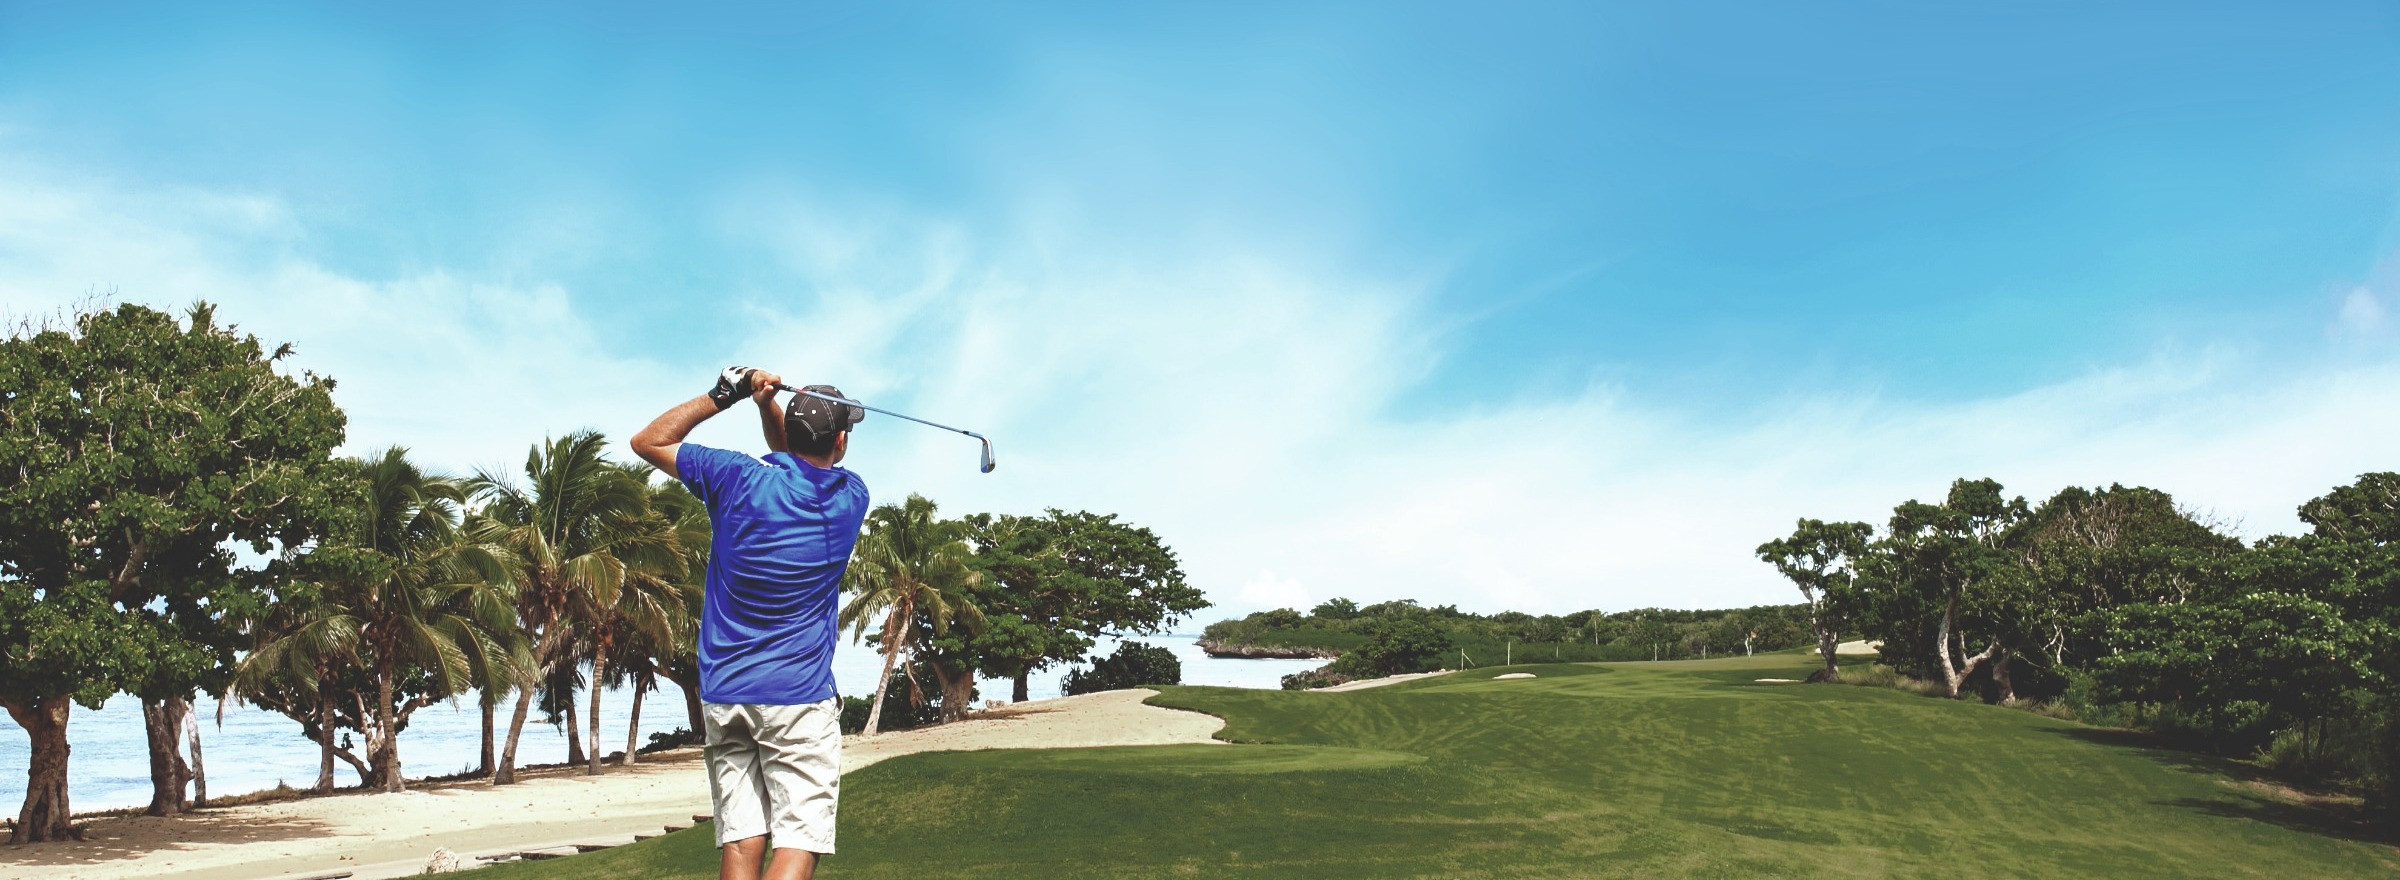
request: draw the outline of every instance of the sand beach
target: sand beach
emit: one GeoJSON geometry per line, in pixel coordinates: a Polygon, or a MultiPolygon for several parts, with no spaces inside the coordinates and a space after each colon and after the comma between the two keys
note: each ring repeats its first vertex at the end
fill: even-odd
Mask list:
{"type": "MultiPolygon", "coordinates": [[[[672,826],[687,826],[710,811],[710,798],[697,748],[648,755],[635,767],[611,767],[600,777],[586,777],[580,768],[553,768],[522,773],[520,784],[497,788],[485,782],[428,783],[399,794],[347,794],[201,810],[179,817],[111,817],[88,820],[87,840],[0,848],[0,875],[27,880],[89,880],[136,877],[146,880],[252,880],[256,878],[318,878],[346,872],[355,880],[417,875],[437,849],[448,849],[474,864],[477,857],[532,850],[564,852],[574,847],[621,844],[672,826]]],[[[1212,716],[1143,705],[1154,690],[1125,690],[1028,702],[987,710],[966,721],[870,737],[845,737],[842,766],[845,773],[897,756],[927,751],[1207,743],[1223,721],[1212,716]]]]}

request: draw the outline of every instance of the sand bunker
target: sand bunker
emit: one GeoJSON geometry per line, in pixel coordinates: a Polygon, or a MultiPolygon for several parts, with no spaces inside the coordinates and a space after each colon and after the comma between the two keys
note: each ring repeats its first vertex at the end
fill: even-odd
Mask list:
{"type": "Polygon", "coordinates": [[[1758,683],[1799,683],[1800,679],[1782,678],[1759,678],[1753,680],[1758,683]]]}
{"type": "Polygon", "coordinates": [[[1053,748],[1222,742],[1211,736],[1224,725],[1223,720],[1210,715],[1146,705],[1142,701],[1158,692],[1147,689],[1131,689],[1020,703],[988,710],[969,720],[922,729],[883,734],[872,738],[845,737],[841,769],[847,773],[899,755],[931,751],[962,751],[1021,748],[1053,748]]]}
{"type": "Polygon", "coordinates": [[[1493,680],[1524,679],[1529,679],[1536,678],[1537,674],[1531,673],[1520,672],[1518,673],[1510,673],[1493,676],[1493,680]]]}
{"type": "Polygon", "coordinates": [[[1395,675],[1376,679],[1354,681],[1334,686],[1311,690],[1317,693],[1344,692],[1384,686],[1429,677],[1450,674],[1453,670],[1439,670],[1431,672],[1395,675]]]}

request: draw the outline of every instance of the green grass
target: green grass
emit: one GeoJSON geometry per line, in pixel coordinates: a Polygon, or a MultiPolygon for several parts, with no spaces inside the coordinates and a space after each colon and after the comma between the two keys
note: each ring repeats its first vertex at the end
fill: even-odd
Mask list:
{"type": "MultiPolygon", "coordinates": [[[[1729,660],[1492,668],[1347,694],[1172,687],[1153,701],[1228,718],[1224,738],[1253,745],[925,754],[884,762],[845,779],[839,854],[827,860],[820,877],[1704,877],[2369,877],[2400,871],[2400,854],[2326,815],[2286,803],[2243,777],[2246,767],[2127,743],[2122,735],[2013,710],[1871,688],[1756,684],[1752,678],[1805,674],[1808,657],[1779,655],[1729,660]],[[1535,680],[1490,681],[1503,671],[1536,671],[1535,680]]],[[[644,844],[549,863],[491,869],[491,877],[713,877],[716,865],[705,827],[644,844]]]]}

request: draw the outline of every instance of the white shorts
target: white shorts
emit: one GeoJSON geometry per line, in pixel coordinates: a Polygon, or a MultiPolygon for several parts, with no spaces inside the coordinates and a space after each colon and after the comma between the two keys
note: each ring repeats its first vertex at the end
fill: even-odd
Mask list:
{"type": "Polygon", "coordinates": [[[718,845],[770,834],[772,847],[834,853],[841,745],[838,698],[802,705],[704,704],[705,730],[704,755],[710,777],[718,845]]]}

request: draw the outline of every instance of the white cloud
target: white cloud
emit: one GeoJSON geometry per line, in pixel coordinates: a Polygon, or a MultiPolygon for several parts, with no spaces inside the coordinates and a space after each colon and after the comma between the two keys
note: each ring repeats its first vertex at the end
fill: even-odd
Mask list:
{"type": "Polygon", "coordinates": [[[2333,328],[2337,336],[2370,337],[2380,336],[2387,325],[2387,309],[2375,292],[2369,286],[2361,285],[2353,288],[2343,299],[2333,328]]]}
{"type": "MultiPolygon", "coordinates": [[[[1116,512],[1165,536],[1223,614],[1346,596],[1364,602],[1403,597],[1485,611],[1783,603],[1795,595],[1749,552],[1802,516],[1880,521],[1899,500],[1938,497],[1952,478],[1991,476],[2036,499],[2069,484],[2146,483],[2244,525],[2252,536],[2297,528],[2293,506],[2361,472],[2400,466],[2400,363],[2354,361],[2306,370],[2221,351],[2169,355],[1998,398],[1924,404],[1853,393],[1780,401],[1731,424],[1608,386],[1556,400],[1429,405],[1410,396],[1445,352],[1422,281],[1369,278],[1311,263],[1288,243],[1189,240],[1171,258],[1124,256],[1069,224],[1042,219],[1003,239],[885,209],[832,214],[786,197],[739,205],[753,244],[789,274],[728,351],[627,355],[640,346],[595,330],[594,305],[556,283],[507,284],[442,271],[383,281],[343,277],[308,259],[302,225],[272,201],[203,193],[147,194],[0,165],[0,308],[48,311],[96,286],[167,307],[205,296],[262,337],[300,342],[302,365],[340,377],[355,449],[405,442],[443,466],[515,465],[533,439],[589,425],[619,436],[706,383],[691,363],[752,362],[995,438],[1000,469],[977,475],[972,441],[873,416],[856,438],[852,462],[884,500],[922,491],[952,513],[1060,508],[1116,512]],[[526,393],[539,376],[575,384],[567,394],[526,393]]],[[[741,411],[703,427],[703,442],[754,449],[752,422],[741,411]]]]}

